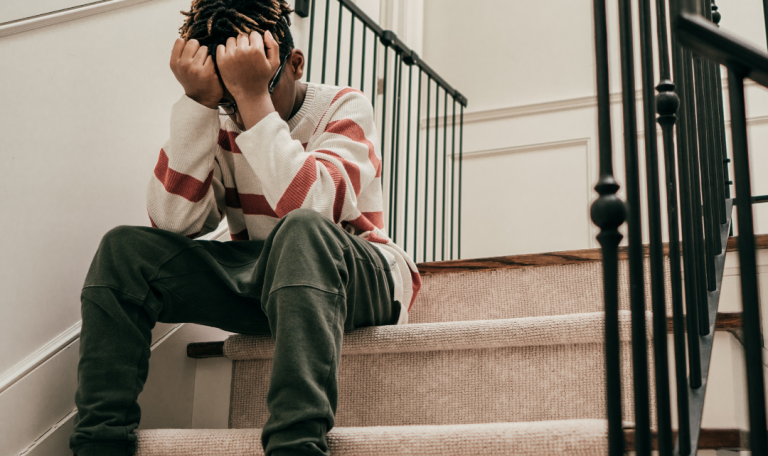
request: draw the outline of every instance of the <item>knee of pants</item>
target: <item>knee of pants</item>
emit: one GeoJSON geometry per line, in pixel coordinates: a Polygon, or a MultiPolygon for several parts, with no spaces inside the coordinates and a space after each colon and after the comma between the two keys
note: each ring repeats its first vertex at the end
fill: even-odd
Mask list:
{"type": "Polygon", "coordinates": [[[147,238],[156,235],[156,228],[122,225],[111,229],[103,236],[90,266],[84,286],[101,285],[112,285],[120,282],[120,278],[133,268],[138,266],[134,259],[146,254],[151,254],[145,247],[151,247],[152,242],[146,242],[147,238]]]}
{"type": "Polygon", "coordinates": [[[310,239],[314,237],[322,237],[333,232],[333,222],[318,212],[311,209],[301,208],[292,211],[283,217],[277,232],[277,236],[284,241],[290,238],[299,238],[303,240],[310,239]]]}

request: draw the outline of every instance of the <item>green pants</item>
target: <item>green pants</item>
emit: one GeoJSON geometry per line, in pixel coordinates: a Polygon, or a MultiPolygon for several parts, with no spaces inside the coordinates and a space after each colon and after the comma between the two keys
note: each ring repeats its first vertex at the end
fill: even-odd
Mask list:
{"type": "Polygon", "coordinates": [[[147,378],[150,354],[151,330],[157,322],[172,323],[191,322],[244,334],[271,334],[275,345],[267,403],[270,416],[263,429],[262,442],[267,456],[329,455],[326,434],[334,425],[338,393],[337,377],[344,329],[397,323],[400,305],[393,300],[393,276],[385,257],[368,241],[348,233],[315,211],[300,208],[284,216],[264,241],[197,241],[157,228],[122,226],[110,230],[104,237],[94,257],[82,291],[82,323],[74,431],[70,437],[70,446],[77,456],[131,456],[136,450],[135,428],[139,425],[141,412],[137,399],[147,378]]]}

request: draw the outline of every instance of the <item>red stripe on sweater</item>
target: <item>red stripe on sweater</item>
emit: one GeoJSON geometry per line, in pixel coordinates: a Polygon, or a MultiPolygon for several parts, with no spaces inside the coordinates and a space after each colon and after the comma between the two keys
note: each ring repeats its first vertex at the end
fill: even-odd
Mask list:
{"type": "Polygon", "coordinates": [[[239,136],[239,133],[220,129],[218,139],[218,143],[221,148],[227,151],[238,154],[242,153],[234,140],[239,136]]]}
{"type": "Polygon", "coordinates": [[[315,134],[317,129],[321,123],[329,109],[330,109],[337,100],[348,93],[357,92],[364,95],[364,93],[359,90],[348,87],[342,89],[338,91],[321,117],[321,118],[312,134],[313,135],[315,134]]]}
{"type": "Polygon", "coordinates": [[[320,163],[324,165],[329,172],[334,181],[335,189],[336,187],[333,210],[333,219],[335,223],[338,223],[340,219],[346,193],[346,181],[335,165],[324,160],[320,159],[320,163]]]}
{"type": "Polygon", "coordinates": [[[375,177],[381,177],[381,160],[376,156],[373,143],[366,138],[362,127],[351,119],[341,119],[341,120],[329,122],[325,132],[340,134],[364,145],[368,148],[368,157],[376,172],[375,177]]]}
{"type": "Polygon", "coordinates": [[[225,187],[225,204],[229,207],[242,209],[244,215],[266,215],[271,217],[278,218],[277,215],[268,203],[264,195],[258,194],[239,193],[237,189],[225,187]]]}
{"type": "Polygon", "coordinates": [[[380,237],[373,232],[371,232],[368,237],[367,240],[371,242],[374,242],[383,244],[387,244],[391,241],[389,239],[380,237]]]}
{"type": "Polygon", "coordinates": [[[239,196],[242,207],[243,213],[247,215],[264,215],[276,218],[279,218],[267,201],[265,196],[260,194],[254,194],[240,193],[239,196]]]}
{"type": "Polygon", "coordinates": [[[314,156],[309,155],[305,161],[302,167],[294,177],[292,181],[281,197],[275,209],[276,214],[281,218],[293,210],[301,207],[311,187],[315,182],[317,178],[316,160],[314,156]]]}
{"type": "Polygon", "coordinates": [[[239,195],[236,189],[234,188],[225,187],[225,203],[227,207],[236,208],[242,208],[240,200],[239,195]]]}
{"type": "Polygon", "coordinates": [[[410,302],[407,309],[409,313],[415,301],[421,287],[421,281],[420,274],[413,271],[409,266],[409,271],[411,276],[412,282],[412,286],[413,294],[410,302]]]}
{"type": "Polygon", "coordinates": [[[234,233],[230,232],[230,236],[233,241],[246,241],[250,239],[248,233],[247,228],[237,233],[234,233]]]}
{"type": "Polygon", "coordinates": [[[383,211],[376,212],[362,212],[362,215],[366,217],[370,222],[378,228],[382,229],[384,228],[383,215],[383,211]]]}
{"type": "Polygon", "coordinates": [[[376,227],[368,218],[362,215],[355,219],[347,221],[348,223],[363,232],[369,231],[373,231],[376,227]]]}
{"type": "Polygon", "coordinates": [[[192,202],[197,202],[204,198],[211,185],[213,176],[213,170],[210,171],[205,181],[201,181],[192,176],[175,171],[168,166],[169,161],[167,156],[163,149],[161,149],[158,161],[154,171],[154,174],[163,185],[167,192],[181,196],[192,202]]]}
{"type": "Polygon", "coordinates": [[[312,151],[315,152],[326,154],[338,159],[342,164],[349,177],[356,195],[357,197],[359,194],[361,189],[360,176],[360,170],[358,166],[354,163],[347,160],[343,158],[337,154],[329,150],[323,149],[312,151]]]}

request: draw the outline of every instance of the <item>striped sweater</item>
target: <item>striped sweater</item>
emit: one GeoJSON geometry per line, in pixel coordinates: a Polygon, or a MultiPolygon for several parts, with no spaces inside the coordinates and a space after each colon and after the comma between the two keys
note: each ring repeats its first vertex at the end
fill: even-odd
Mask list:
{"type": "Polygon", "coordinates": [[[402,305],[398,325],[406,322],[421,285],[420,275],[411,257],[386,235],[381,182],[382,163],[372,105],[363,93],[355,89],[309,82],[302,107],[286,123],[277,112],[272,112],[247,131],[242,131],[227,117],[219,116],[218,110],[205,107],[184,95],[172,108],[170,138],[162,148],[147,190],[147,210],[152,226],[194,238],[214,230],[225,216],[232,240],[264,240],[281,218],[296,208],[307,208],[317,211],[345,230],[370,242],[388,259],[395,285],[394,298],[402,305]]]}

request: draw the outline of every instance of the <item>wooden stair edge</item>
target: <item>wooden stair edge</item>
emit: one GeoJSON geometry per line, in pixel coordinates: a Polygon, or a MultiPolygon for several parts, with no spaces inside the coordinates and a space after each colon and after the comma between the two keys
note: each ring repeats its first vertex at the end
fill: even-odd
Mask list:
{"type": "MultiPolygon", "coordinates": [[[[730,449],[747,450],[749,446],[749,435],[748,431],[736,428],[702,428],[700,432],[698,450],[707,450],[730,449]]],[[[624,429],[625,441],[625,451],[634,451],[634,447],[635,429],[624,429]]],[[[657,432],[652,430],[651,439],[652,439],[651,446],[652,450],[658,450],[657,432]]],[[[676,438],[677,431],[673,429],[673,434],[676,438]]]]}
{"type": "MultiPolygon", "coordinates": [[[[187,344],[187,357],[191,358],[200,359],[219,357],[224,357],[223,346],[224,348],[224,341],[209,341],[207,342],[196,342],[187,344]]],[[[715,329],[719,331],[726,331],[741,328],[742,324],[742,316],[740,312],[718,312],[715,329]]],[[[667,317],[667,328],[671,334],[673,326],[672,317],[667,317]]]]}
{"type": "MultiPolygon", "coordinates": [[[[452,260],[416,263],[419,273],[423,275],[483,271],[501,269],[514,269],[528,267],[536,267],[575,264],[601,261],[601,248],[530,254],[514,255],[468,259],[452,260]]],[[[755,235],[755,244],[757,249],[768,249],[768,234],[755,235]]],[[[738,237],[729,237],[727,245],[727,251],[737,251],[738,237]]],[[[628,251],[626,247],[619,247],[619,260],[628,259],[628,251]]],[[[649,255],[648,245],[644,245],[644,257],[649,255]]],[[[664,254],[668,255],[668,244],[664,243],[664,254]]]]}

